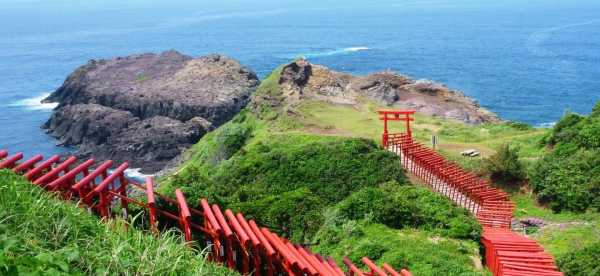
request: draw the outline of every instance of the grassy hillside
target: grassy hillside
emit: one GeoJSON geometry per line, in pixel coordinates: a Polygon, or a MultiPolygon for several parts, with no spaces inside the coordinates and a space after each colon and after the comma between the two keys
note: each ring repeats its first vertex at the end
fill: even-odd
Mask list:
{"type": "MultiPolygon", "coordinates": [[[[295,241],[306,244],[316,251],[340,258],[346,254],[357,261],[358,256],[368,256],[379,263],[386,261],[400,268],[407,266],[417,275],[445,275],[486,274],[480,267],[478,239],[481,230],[473,218],[446,199],[424,188],[411,186],[398,163],[398,157],[381,149],[372,135],[345,134],[326,126],[322,127],[311,121],[303,103],[298,106],[287,103],[278,85],[279,68],[261,84],[250,106],[231,121],[202,138],[185,156],[186,161],[170,175],[162,178],[160,191],[171,194],[176,187],[182,187],[188,198],[192,201],[200,197],[207,197],[225,207],[240,211],[262,224],[295,241]],[[380,245],[374,252],[368,246],[384,240],[395,242],[380,245]],[[352,231],[352,235],[345,235],[346,231],[352,231]]],[[[378,122],[374,125],[364,124],[366,132],[370,128],[375,135],[378,122]]]]}
{"type": "MultiPolygon", "coordinates": [[[[398,267],[408,266],[418,275],[448,275],[486,273],[475,267],[473,260],[478,258],[476,241],[480,232],[473,219],[445,199],[427,190],[409,184],[419,184],[418,179],[404,174],[397,164],[398,160],[378,148],[382,130],[377,111],[386,108],[366,100],[354,105],[337,105],[315,100],[287,101],[279,83],[280,67],[269,76],[258,89],[250,106],[232,121],[206,136],[186,154],[186,162],[173,174],[163,179],[162,191],[171,192],[175,187],[184,186],[187,194],[195,198],[205,196],[230,208],[242,211],[293,240],[309,244],[317,251],[339,257],[346,255],[356,261],[364,254],[379,262],[386,261],[398,267]]],[[[542,176],[554,174],[540,173],[540,164],[553,164],[550,158],[561,152],[573,153],[576,147],[591,148],[597,142],[592,134],[596,128],[582,125],[595,123],[594,115],[586,119],[569,116],[552,130],[534,128],[525,124],[510,122],[472,126],[456,121],[425,116],[416,114],[412,132],[417,140],[429,145],[432,134],[438,137],[438,152],[484,177],[491,177],[489,157],[495,157],[495,169],[502,170],[504,166],[525,169],[519,176],[525,178],[512,183],[495,183],[510,192],[517,205],[515,216],[520,219],[541,218],[545,224],[540,229],[529,229],[526,233],[543,244],[548,251],[558,257],[562,266],[572,265],[571,259],[595,250],[576,251],[579,247],[592,246],[600,241],[600,217],[597,212],[553,212],[551,201],[537,203],[536,198],[546,195],[536,185],[535,172],[542,176]],[[482,155],[474,158],[460,156],[460,152],[467,149],[477,149],[482,155]],[[581,137],[577,145],[563,146],[572,137],[581,137]],[[510,160],[495,154],[505,144],[506,154],[510,160]],[[535,191],[531,191],[526,181],[533,177],[535,191]]],[[[571,160],[588,162],[587,170],[599,167],[588,161],[597,155],[587,153],[590,157],[575,155],[571,160]]],[[[390,123],[391,132],[404,131],[403,123],[390,123]]],[[[580,177],[573,177],[570,182],[591,183],[580,177]]],[[[577,204],[578,198],[564,197],[566,201],[577,204]]],[[[595,195],[593,189],[579,195],[595,195]]],[[[582,162],[570,166],[580,167],[582,162]]]]}
{"type": "Polygon", "coordinates": [[[224,268],[206,262],[203,255],[186,247],[175,233],[166,233],[156,238],[146,233],[132,229],[124,230],[124,221],[113,221],[109,223],[103,223],[96,217],[91,215],[85,210],[62,200],[53,198],[51,194],[29,183],[9,171],[0,170],[0,275],[237,275],[224,268]]]}
{"type": "MultiPolygon", "coordinates": [[[[537,173],[543,180],[553,184],[547,186],[559,188],[536,188],[536,191],[546,191],[542,195],[543,199],[551,195],[564,198],[565,203],[576,204],[580,200],[576,195],[596,198],[597,189],[586,193],[597,183],[594,171],[600,167],[589,161],[583,161],[585,165],[583,173],[577,163],[569,167],[561,167],[569,160],[582,160],[583,153],[561,159],[556,157],[565,146],[570,144],[572,148],[582,148],[586,151],[587,146],[574,146],[566,141],[572,140],[575,132],[584,135],[591,131],[594,119],[583,119],[576,115],[568,115],[553,129],[538,129],[520,124],[511,123],[470,126],[454,121],[417,115],[414,124],[415,137],[422,142],[430,145],[431,135],[437,135],[439,142],[439,151],[447,157],[458,162],[464,167],[474,171],[485,177],[484,159],[493,155],[502,144],[509,144],[518,149],[520,160],[525,166],[529,176],[537,173]],[[479,150],[483,157],[473,158],[460,156],[460,152],[470,148],[479,150]],[[540,164],[546,164],[555,166],[539,168],[540,164]],[[568,127],[570,119],[577,122],[571,122],[573,127],[568,127]]],[[[545,222],[544,226],[529,233],[530,237],[536,239],[551,253],[559,259],[562,268],[571,265],[564,261],[570,258],[594,258],[585,254],[597,251],[578,249],[600,244],[600,214],[592,209],[586,212],[565,210],[554,212],[550,198],[538,203],[538,194],[527,187],[519,188],[501,186],[511,192],[512,200],[518,205],[514,216],[520,219],[539,218],[545,222]]],[[[302,122],[306,123],[302,131],[330,135],[371,138],[379,142],[382,129],[382,125],[375,111],[382,107],[367,102],[361,106],[334,106],[319,102],[311,102],[301,105],[302,122]]],[[[403,131],[402,123],[392,124],[399,131],[403,131]]],[[[585,206],[589,206],[594,200],[583,199],[585,206]]],[[[575,139],[582,141],[594,141],[587,138],[575,139]]],[[[541,182],[537,178],[531,181],[541,182]]],[[[590,137],[600,137],[599,134],[590,137]]],[[[597,153],[589,156],[599,156],[597,153]]]]}

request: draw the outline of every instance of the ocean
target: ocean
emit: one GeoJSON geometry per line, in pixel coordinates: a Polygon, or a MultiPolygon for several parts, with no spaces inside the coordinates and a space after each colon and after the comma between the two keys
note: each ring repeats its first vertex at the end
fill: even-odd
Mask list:
{"type": "Polygon", "coordinates": [[[175,49],[186,54],[197,56],[213,53],[222,53],[237,59],[264,77],[277,66],[299,56],[307,57],[311,62],[325,65],[333,69],[359,75],[391,69],[417,79],[431,79],[463,92],[505,119],[525,122],[537,126],[550,126],[567,111],[587,113],[600,98],[600,1],[555,1],[549,0],[513,1],[449,0],[427,1],[333,1],[329,0],[277,1],[256,1],[228,0],[217,3],[210,1],[148,1],[2,0],[0,11],[0,148],[23,151],[29,156],[35,153],[52,154],[70,150],[55,146],[57,141],[47,135],[40,127],[49,117],[54,104],[40,104],[40,100],[61,85],[68,74],[88,60],[175,49]]]}

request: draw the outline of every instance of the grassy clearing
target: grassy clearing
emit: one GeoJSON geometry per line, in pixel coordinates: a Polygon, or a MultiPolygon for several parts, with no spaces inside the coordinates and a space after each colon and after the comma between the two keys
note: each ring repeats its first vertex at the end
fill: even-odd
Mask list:
{"type": "Polygon", "coordinates": [[[520,219],[533,217],[542,219],[546,225],[529,236],[542,244],[547,251],[557,257],[561,257],[570,252],[585,246],[600,242],[600,214],[596,212],[577,213],[566,211],[555,213],[550,209],[539,205],[536,201],[534,195],[522,193],[514,193],[511,198],[516,203],[517,207],[515,213],[515,217],[520,219]]]}
{"type": "MultiPolygon", "coordinates": [[[[534,159],[540,157],[544,150],[539,142],[550,130],[526,127],[516,124],[485,124],[472,126],[456,121],[430,117],[416,114],[413,128],[415,139],[430,145],[431,135],[437,135],[440,149],[452,155],[458,156],[461,151],[472,148],[479,150],[484,157],[491,155],[501,145],[508,142],[520,148],[520,156],[525,159],[534,159]]],[[[305,131],[314,132],[315,127],[319,129],[336,131],[343,135],[350,135],[356,137],[362,137],[380,141],[383,126],[378,117],[377,110],[386,108],[367,102],[357,106],[350,106],[332,105],[321,102],[308,102],[303,104],[298,108],[303,117],[299,119],[305,126],[305,131]]],[[[402,122],[390,123],[391,132],[404,131],[404,126],[402,122]]]]}
{"type": "Polygon", "coordinates": [[[75,205],[53,197],[50,193],[32,185],[10,171],[0,170],[0,275],[237,275],[224,268],[208,263],[200,252],[196,252],[184,245],[179,235],[173,232],[162,234],[156,238],[148,234],[131,228],[125,230],[125,222],[117,220],[105,223],[75,205]]]}

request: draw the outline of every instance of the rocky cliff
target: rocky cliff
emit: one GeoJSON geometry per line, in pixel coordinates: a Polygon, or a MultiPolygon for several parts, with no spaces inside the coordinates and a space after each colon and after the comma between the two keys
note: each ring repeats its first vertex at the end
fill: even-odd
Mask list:
{"type": "Polygon", "coordinates": [[[84,156],[93,155],[101,159],[112,159],[118,161],[129,161],[132,167],[139,167],[145,173],[155,172],[196,142],[208,131],[228,121],[248,103],[251,93],[257,88],[259,81],[255,73],[232,59],[218,55],[193,58],[174,51],[170,51],[159,54],[144,54],[105,60],[93,60],[75,70],[58,89],[47,98],[45,102],[59,102],[58,107],[44,127],[64,145],[77,147],[79,154],[84,156]]]}
{"type": "Polygon", "coordinates": [[[283,97],[272,97],[268,95],[257,95],[252,105],[257,106],[262,102],[269,101],[270,106],[281,105],[292,106],[304,99],[313,99],[325,101],[337,104],[356,104],[362,99],[368,99],[391,108],[398,108],[411,109],[423,114],[462,121],[471,124],[501,121],[496,115],[482,108],[472,99],[457,91],[451,90],[443,85],[428,81],[413,80],[407,77],[391,71],[376,73],[365,76],[356,76],[331,70],[324,66],[312,64],[302,58],[283,67],[279,80],[280,91],[283,97]],[[276,104],[272,101],[281,101],[276,104]]]}

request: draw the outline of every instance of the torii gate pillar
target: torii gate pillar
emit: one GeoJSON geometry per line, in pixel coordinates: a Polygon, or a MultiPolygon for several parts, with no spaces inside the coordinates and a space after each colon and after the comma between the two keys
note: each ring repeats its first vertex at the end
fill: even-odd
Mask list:
{"type": "Polygon", "coordinates": [[[410,126],[410,121],[414,121],[413,116],[415,112],[414,110],[399,110],[397,111],[385,110],[378,111],[381,120],[384,122],[384,131],[382,135],[382,144],[385,149],[388,145],[389,136],[388,127],[388,121],[405,121],[405,128],[406,134],[410,137],[412,137],[412,132],[410,126]]]}

